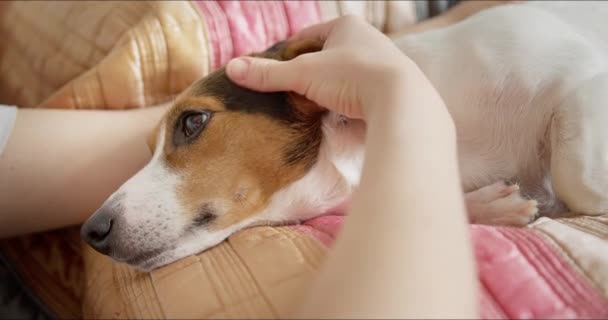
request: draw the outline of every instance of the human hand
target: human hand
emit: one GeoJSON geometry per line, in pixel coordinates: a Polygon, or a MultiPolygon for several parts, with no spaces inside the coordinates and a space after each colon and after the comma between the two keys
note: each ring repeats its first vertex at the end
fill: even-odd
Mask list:
{"type": "Polygon", "coordinates": [[[279,61],[261,58],[243,57],[232,60],[226,67],[228,76],[237,84],[258,91],[293,91],[320,105],[333,111],[351,118],[364,118],[374,106],[382,106],[388,104],[391,93],[403,91],[403,79],[414,76],[423,79],[420,83],[428,82],[412,61],[397,48],[389,38],[363,20],[352,16],[346,16],[328,22],[310,27],[301,31],[287,41],[296,41],[310,39],[324,41],[323,51],[308,54],[304,54],[288,61],[279,61]]]}

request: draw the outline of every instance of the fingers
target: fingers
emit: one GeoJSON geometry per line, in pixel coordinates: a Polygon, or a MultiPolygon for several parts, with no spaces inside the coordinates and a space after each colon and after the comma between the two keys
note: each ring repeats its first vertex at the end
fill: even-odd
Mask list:
{"type": "Polygon", "coordinates": [[[303,81],[303,76],[298,65],[298,61],[278,61],[269,59],[248,57],[242,57],[231,60],[226,67],[226,72],[229,78],[236,83],[244,87],[257,91],[267,92],[282,91],[298,91],[299,83],[303,81]]]}
{"type": "MultiPolygon", "coordinates": [[[[268,59],[249,57],[242,57],[234,59],[227,64],[226,69],[226,73],[231,80],[240,85],[256,91],[268,92],[279,91],[293,91],[300,94],[305,94],[310,83],[313,72],[307,68],[305,61],[310,61],[304,55],[289,61],[279,61],[268,59]]],[[[355,35],[347,35],[359,24],[367,24],[364,20],[355,16],[345,16],[338,19],[306,28],[294,35],[290,40],[299,40],[310,39],[324,42],[332,34],[332,38],[341,39],[348,42],[351,37],[355,43],[359,42],[355,35]]]]}

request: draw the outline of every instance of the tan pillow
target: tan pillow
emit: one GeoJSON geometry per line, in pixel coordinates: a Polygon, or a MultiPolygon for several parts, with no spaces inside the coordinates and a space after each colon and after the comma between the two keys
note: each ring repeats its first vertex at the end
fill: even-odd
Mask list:
{"type": "Polygon", "coordinates": [[[202,17],[191,1],[153,1],[45,2],[18,2],[6,3],[2,9],[0,21],[0,33],[7,42],[0,50],[0,70],[4,76],[0,80],[0,102],[25,107],[120,109],[142,107],[156,104],[166,101],[184,89],[194,81],[209,72],[209,65],[206,30],[202,17]]]}
{"type": "Polygon", "coordinates": [[[326,249],[318,241],[287,227],[259,227],[242,231],[232,236],[225,242],[203,253],[189,257],[148,273],[139,272],[126,265],[113,263],[109,258],[87,248],[84,254],[86,281],[84,293],[83,316],[89,318],[167,318],[171,319],[202,318],[282,318],[287,317],[300,300],[325,254],[326,249]]]}

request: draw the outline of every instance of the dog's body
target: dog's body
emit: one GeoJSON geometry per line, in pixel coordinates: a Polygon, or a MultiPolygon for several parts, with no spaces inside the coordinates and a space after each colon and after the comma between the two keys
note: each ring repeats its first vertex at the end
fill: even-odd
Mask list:
{"type": "Polygon", "coordinates": [[[396,40],[400,48],[418,64],[445,100],[457,127],[460,167],[465,191],[472,191],[502,179],[519,183],[524,195],[538,200],[542,214],[562,214],[569,209],[575,212],[593,214],[608,211],[608,197],[604,194],[608,187],[608,126],[608,106],[603,104],[608,93],[608,39],[606,17],[608,6],[598,2],[540,2],[534,3],[510,5],[484,11],[458,24],[447,28],[396,40]]]}
{"type": "MultiPolygon", "coordinates": [[[[418,64],[443,97],[456,124],[462,178],[472,222],[524,225],[537,213],[537,201],[542,214],[565,213],[569,210],[586,214],[607,213],[608,161],[608,109],[602,105],[608,96],[608,37],[601,34],[607,26],[608,6],[600,3],[546,3],[542,2],[499,7],[482,12],[458,24],[442,29],[396,39],[397,45],[418,64]],[[521,189],[497,183],[501,181],[517,182],[521,189]]],[[[213,246],[235,231],[251,225],[302,220],[331,211],[347,202],[358,182],[364,155],[364,123],[329,113],[303,111],[296,105],[304,103],[299,97],[287,93],[267,94],[251,92],[231,84],[221,70],[196,83],[178,99],[157,132],[153,159],[146,167],[119,189],[83,227],[83,237],[98,250],[143,269],[150,269],[213,246]]],[[[284,44],[269,49],[264,56],[286,60],[306,51],[296,45],[284,44]]]]}

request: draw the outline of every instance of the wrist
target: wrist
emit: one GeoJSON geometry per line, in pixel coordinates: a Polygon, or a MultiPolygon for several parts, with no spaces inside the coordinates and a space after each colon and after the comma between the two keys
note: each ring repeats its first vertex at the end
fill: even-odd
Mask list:
{"type": "Polygon", "coordinates": [[[366,91],[361,92],[362,95],[359,100],[363,117],[366,122],[370,122],[372,119],[391,111],[387,110],[387,106],[396,107],[400,105],[404,99],[403,93],[409,87],[408,83],[412,83],[412,70],[416,67],[414,63],[405,56],[404,59],[398,63],[393,63],[379,66],[372,72],[368,73],[369,84],[366,91]]]}
{"type": "Polygon", "coordinates": [[[421,136],[430,137],[432,141],[428,140],[424,143],[437,143],[441,145],[447,143],[455,145],[456,133],[454,122],[445,104],[437,91],[418,67],[412,62],[392,70],[397,71],[387,77],[380,87],[382,91],[378,90],[373,96],[378,97],[374,100],[370,100],[363,108],[364,116],[368,127],[368,131],[381,130],[387,139],[409,139],[413,136],[421,136]]]}

